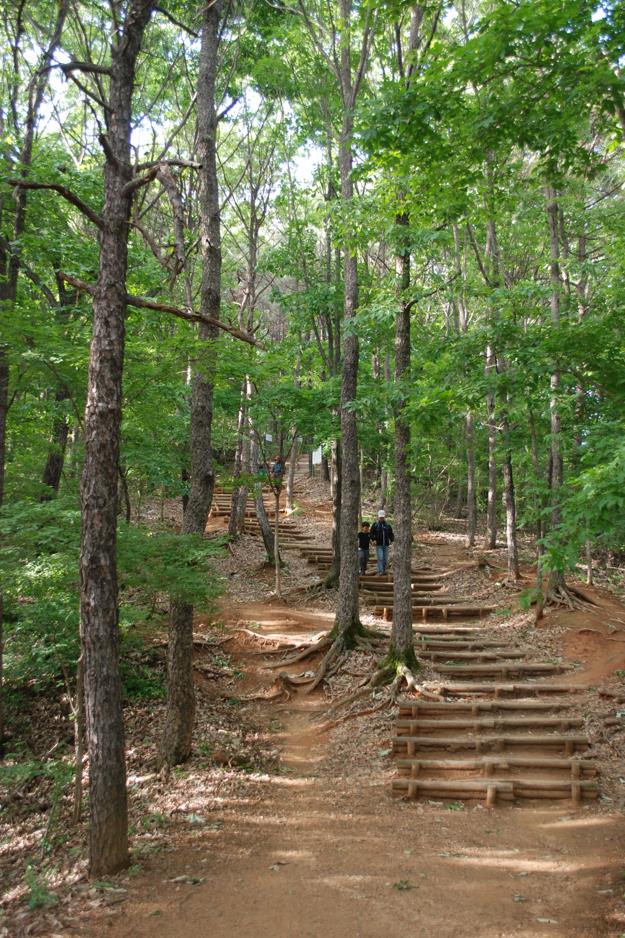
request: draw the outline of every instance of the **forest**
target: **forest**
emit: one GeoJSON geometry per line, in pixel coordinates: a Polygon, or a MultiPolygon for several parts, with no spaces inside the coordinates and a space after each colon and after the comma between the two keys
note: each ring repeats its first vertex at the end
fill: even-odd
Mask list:
{"type": "Polygon", "coordinates": [[[461,521],[466,547],[484,555],[502,546],[506,583],[538,620],[550,606],[576,611],[586,600],[576,584],[602,572],[621,590],[625,538],[625,73],[625,6],[611,0],[176,0],[2,0],[0,102],[0,778],[10,788],[47,775],[78,819],[85,808],[90,876],[99,879],[129,866],[129,846],[124,709],[134,700],[164,700],[156,759],[163,773],[185,764],[194,753],[193,617],[214,612],[227,588],[217,566],[243,535],[248,497],[253,500],[277,598],[281,597],[280,497],[295,508],[295,468],[304,464],[330,487],[332,559],[317,588],[334,598],[333,622],[313,650],[322,654],[309,681],[312,691],[371,636],[360,615],[356,537],[366,504],[391,511],[395,530],[392,634],[369,681],[406,691],[420,685],[411,614],[411,554],[415,529],[441,530],[449,517],[461,521]],[[52,752],[34,754],[24,740],[24,714],[33,699],[66,700],[64,742],[52,752]],[[228,527],[218,537],[204,534],[216,490],[232,499],[228,527]],[[168,633],[166,679],[149,670],[149,636],[160,628],[168,633]],[[277,455],[287,462],[284,492],[270,469],[277,455]]]}

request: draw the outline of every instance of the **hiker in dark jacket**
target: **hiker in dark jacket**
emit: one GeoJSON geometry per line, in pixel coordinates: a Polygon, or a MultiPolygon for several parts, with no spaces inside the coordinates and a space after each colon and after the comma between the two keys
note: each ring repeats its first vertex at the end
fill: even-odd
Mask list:
{"type": "Polygon", "coordinates": [[[370,530],[370,537],[372,542],[376,544],[377,566],[377,571],[378,575],[385,575],[388,563],[388,554],[389,546],[394,542],[394,534],[391,525],[386,522],[385,513],[384,509],[378,512],[378,519],[373,525],[370,530]]]}
{"type": "Polygon", "coordinates": [[[361,530],[358,534],[358,553],[360,574],[365,576],[370,550],[370,526],[368,522],[363,522],[361,530]]]}

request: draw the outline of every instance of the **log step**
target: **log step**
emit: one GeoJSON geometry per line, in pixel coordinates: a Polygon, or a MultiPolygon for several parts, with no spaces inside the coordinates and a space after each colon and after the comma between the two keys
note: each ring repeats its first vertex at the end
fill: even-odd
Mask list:
{"type": "Polygon", "coordinates": [[[432,650],[428,647],[422,648],[417,647],[415,651],[418,657],[429,659],[433,661],[474,661],[478,662],[514,659],[521,659],[525,656],[523,652],[504,648],[496,650],[490,650],[486,649],[475,651],[465,651],[456,649],[444,650],[432,650]]]}
{"type": "Polygon", "coordinates": [[[408,779],[393,779],[392,788],[394,794],[402,794],[412,799],[425,795],[429,797],[462,800],[485,797],[487,806],[493,806],[499,801],[513,801],[518,798],[572,799],[574,803],[598,798],[598,787],[596,782],[591,780],[557,781],[550,780],[522,779],[506,782],[489,780],[451,781],[408,779]]]}
{"type": "Polygon", "coordinates": [[[582,726],[585,722],[579,717],[510,716],[510,717],[472,718],[459,718],[446,720],[408,719],[397,719],[396,724],[398,735],[415,735],[427,730],[436,732],[461,729],[470,729],[476,732],[480,732],[485,730],[528,729],[532,728],[543,729],[557,728],[562,732],[582,726]]]}
{"type": "Polygon", "coordinates": [[[437,683],[429,682],[424,685],[427,690],[448,694],[462,696],[478,694],[487,694],[492,695],[496,698],[506,695],[551,694],[565,694],[581,692],[584,688],[574,685],[567,685],[548,683],[460,683],[437,683]]]}
{"type": "Polygon", "coordinates": [[[437,625],[433,624],[427,626],[413,625],[413,632],[423,638],[450,639],[459,639],[469,636],[484,636],[489,634],[488,630],[480,625],[454,626],[450,625],[437,625]]]}
{"type": "Polygon", "coordinates": [[[513,663],[509,665],[503,664],[461,665],[441,665],[436,668],[442,675],[473,676],[496,676],[504,678],[511,676],[518,676],[534,674],[553,674],[562,673],[572,670],[572,666],[563,664],[553,664],[538,662],[526,662],[522,664],[513,663]]]}
{"type": "MultiPolygon", "coordinates": [[[[416,635],[418,647],[426,649],[429,651],[469,651],[489,649],[505,649],[509,647],[506,641],[486,640],[475,641],[470,639],[460,640],[454,640],[453,636],[448,639],[441,637],[435,637],[424,635],[416,635]]],[[[514,651],[511,647],[509,650],[514,651]]]]}
{"type": "Polygon", "coordinates": [[[521,768],[532,768],[566,772],[573,779],[597,776],[597,768],[592,762],[575,757],[546,757],[538,755],[534,756],[507,756],[489,756],[454,759],[423,759],[419,757],[397,759],[396,765],[401,774],[416,777],[421,770],[428,771],[454,772],[477,771],[484,775],[489,776],[494,772],[508,771],[521,768]]]}
{"type": "Polygon", "coordinates": [[[401,778],[392,780],[392,794],[403,794],[409,798],[415,799],[421,796],[451,800],[460,800],[478,798],[485,798],[488,806],[494,806],[499,800],[514,801],[514,791],[512,782],[508,781],[479,779],[458,781],[408,779],[401,778]]]}
{"type": "MultiPolygon", "coordinates": [[[[414,610],[425,606],[439,608],[458,605],[467,608],[467,604],[471,603],[470,598],[464,597],[455,597],[444,594],[431,593],[427,591],[423,591],[412,595],[411,600],[411,606],[414,616],[414,610]]],[[[363,599],[376,604],[376,607],[392,610],[392,595],[387,596],[372,591],[362,590],[363,599]]]]}
{"type": "Polygon", "coordinates": [[[496,712],[535,711],[542,712],[546,711],[566,709],[570,706],[570,702],[565,700],[489,700],[436,702],[403,700],[398,700],[398,711],[399,717],[404,719],[415,718],[423,714],[448,714],[464,712],[474,714],[496,712]]]}
{"type": "MultiPolygon", "coordinates": [[[[474,616],[478,617],[492,613],[497,608],[494,606],[412,606],[413,622],[416,616],[420,616],[424,620],[430,617],[439,616],[445,619],[455,615],[470,617],[474,616]]],[[[376,606],[373,611],[375,615],[381,616],[388,621],[392,619],[393,606],[376,606]]]]}
{"type": "Polygon", "coordinates": [[[575,750],[587,748],[590,744],[586,736],[579,735],[565,736],[556,734],[542,735],[507,735],[500,734],[486,737],[459,736],[455,737],[407,736],[392,736],[393,751],[407,751],[407,755],[414,756],[417,749],[425,748],[436,749],[465,750],[478,752],[493,751],[501,751],[508,746],[520,746],[544,748],[562,748],[566,755],[572,755],[575,750]]]}

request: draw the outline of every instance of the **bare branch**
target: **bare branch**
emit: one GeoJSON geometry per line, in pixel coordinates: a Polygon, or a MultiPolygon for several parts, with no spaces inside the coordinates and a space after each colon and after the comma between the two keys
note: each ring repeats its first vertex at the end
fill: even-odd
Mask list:
{"type": "Polygon", "coordinates": [[[176,158],[177,159],[163,159],[155,160],[135,165],[135,171],[145,171],[160,166],[184,168],[188,168],[198,170],[202,168],[202,164],[194,161],[176,158]]]}
{"type": "Polygon", "coordinates": [[[12,179],[7,181],[9,184],[22,189],[39,190],[50,190],[55,191],[74,206],[102,231],[103,228],[103,220],[101,216],[93,210],[69,189],[58,184],[33,182],[22,179],[12,179]]]}
{"type": "Polygon", "coordinates": [[[190,27],[178,20],[170,13],[160,6],[156,6],[154,10],[162,15],[174,25],[181,29],[194,38],[199,39],[201,35],[190,27]]]}
{"type": "Polygon", "coordinates": [[[467,229],[473,250],[481,273],[485,282],[489,286],[494,286],[485,268],[481,255],[479,247],[476,240],[472,225],[469,221],[467,224],[467,229]]]}
{"type": "MultiPolygon", "coordinates": [[[[251,335],[220,320],[193,312],[168,304],[158,303],[145,297],[127,294],[126,299],[127,304],[136,308],[148,309],[167,313],[181,319],[191,322],[201,322],[217,327],[236,338],[264,351],[264,346],[251,335]]],[[[60,276],[67,282],[91,296],[95,295],[96,290],[94,286],[65,273],[60,271],[60,276]]]]}
{"type": "Polygon", "coordinates": [[[91,99],[106,112],[110,110],[110,109],[106,102],[84,84],[72,73],[68,73],[66,77],[73,82],[83,93],[87,97],[91,99]]]}
{"type": "Polygon", "coordinates": [[[217,115],[217,121],[218,123],[223,120],[228,113],[233,109],[240,99],[238,95],[217,115]]]}
{"type": "Polygon", "coordinates": [[[102,74],[109,76],[111,75],[111,71],[110,67],[87,62],[75,61],[68,63],[62,63],[58,66],[63,72],[66,77],[70,77],[70,73],[76,70],[86,73],[102,74]]]}

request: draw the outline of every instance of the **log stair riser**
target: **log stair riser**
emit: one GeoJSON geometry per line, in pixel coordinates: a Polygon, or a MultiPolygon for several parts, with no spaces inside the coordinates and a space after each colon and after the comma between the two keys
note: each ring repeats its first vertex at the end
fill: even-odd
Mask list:
{"type": "Polygon", "coordinates": [[[487,777],[492,776],[494,772],[507,772],[519,769],[539,769],[562,772],[572,780],[597,777],[597,768],[593,763],[576,758],[516,757],[512,756],[498,757],[487,757],[451,760],[447,759],[422,759],[418,757],[411,759],[399,759],[395,762],[401,776],[418,777],[421,771],[458,772],[474,771],[487,777]]]}
{"type": "Polygon", "coordinates": [[[508,747],[522,746],[530,748],[546,748],[562,750],[565,755],[572,755],[577,749],[585,749],[589,747],[589,741],[585,736],[531,735],[499,735],[488,737],[476,737],[464,736],[460,737],[396,736],[392,738],[393,752],[404,752],[411,757],[416,755],[418,749],[437,749],[454,751],[483,752],[493,751],[502,752],[508,747]]]}
{"type": "Polygon", "coordinates": [[[394,779],[392,789],[394,794],[400,794],[412,799],[425,795],[430,798],[459,799],[485,799],[487,807],[493,807],[500,801],[512,802],[520,798],[529,799],[570,800],[575,804],[579,804],[584,800],[591,800],[598,797],[598,787],[594,781],[573,781],[560,785],[550,781],[545,784],[552,787],[544,788],[534,780],[502,782],[497,781],[471,782],[462,783],[458,782],[441,783],[437,780],[426,781],[407,779],[394,779]]]}
{"type": "Polygon", "coordinates": [[[475,732],[489,731],[500,731],[514,729],[556,729],[563,732],[583,726],[584,722],[582,718],[576,717],[553,717],[535,716],[517,717],[463,718],[445,720],[409,719],[398,719],[395,724],[398,730],[398,736],[404,735],[413,736],[425,731],[441,732],[462,729],[469,729],[475,732]]]}

